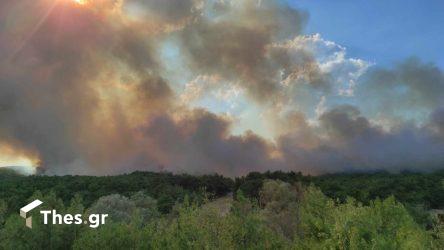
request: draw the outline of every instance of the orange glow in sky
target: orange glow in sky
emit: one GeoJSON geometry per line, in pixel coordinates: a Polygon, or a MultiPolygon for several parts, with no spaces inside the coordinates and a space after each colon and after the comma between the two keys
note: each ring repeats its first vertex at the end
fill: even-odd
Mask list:
{"type": "Polygon", "coordinates": [[[85,5],[87,2],[87,0],[73,0],[75,3],[81,5],[85,5]]]}

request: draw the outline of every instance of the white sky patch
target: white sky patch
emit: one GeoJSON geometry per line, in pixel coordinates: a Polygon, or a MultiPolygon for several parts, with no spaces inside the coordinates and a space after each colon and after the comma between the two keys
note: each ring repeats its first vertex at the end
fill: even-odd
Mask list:
{"type": "Polygon", "coordinates": [[[233,122],[232,133],[234,135],[239,135],[249,130],[267,138],[271,139],[272,135],[266,124],[266,118],[262,113],[262,108],[246,97],[245,91],[237,85],[230,82],[225,81],[217,75],[200,75],[193,80],[187,83],[184,90],[180,96],[182,102],[195,107],[202,107],[220,115],[226,115],[231,117],[233,122]]]}
{"type": "Polygon", "coordinates": [[[180,98],[183,103],[187,103],[194,102],[202,98],[206,92],[212,88],[220,79],[216,76],[202,75],[200,75],[196,77],[196,78],[189,82],[185,84],[185,87],[183,92],[181,93],[180,98]]]}
{"type": "Polygon", "coordinates": [[[326,97],[324,96],[322,96],[315,110],[316,116],[318,118],[325,112],[327,108],[326,107],[326,97]]]}
{"type": "Polygon", "coordinates": [[[240,106],[242,102],[245,102],[244,95],[244,90],[239,86],[223,80],[223,79],[216,75],[201,75],[186,84],[184,90],[180,96],[181,100],[185,103],[198,104],[199,101],[203,99],[213,99],[219,102],[223,102],[231,110],[226,110],[227,112],[231,111],[232,112],[240,106]]]}
{"type": "Polygon", "coordinates": [[[252,106],[251,103],[248,107],[241,112],[237,118],[232,131],[233,135],[240,135],[244,133],[249,130],[250,130],[259,135],[267,139],[273,139],[275,135],[273,133],[270,129],[268,121],[268,117],[264,114],[261,108],[254,104],[252,106]]]}
{"type": "Polygon", "coordinates": [[[161,62],[163,65],[165,71],[162,76],[167,79],[171,86],[176,92],[181,93],[184,91],[185,86],[187,82],[191,81],[194,76],[191,71],[187,68],[183,55],[177,43],[174,39],[168,39],[161,45],[160,52],[161,62]]]}

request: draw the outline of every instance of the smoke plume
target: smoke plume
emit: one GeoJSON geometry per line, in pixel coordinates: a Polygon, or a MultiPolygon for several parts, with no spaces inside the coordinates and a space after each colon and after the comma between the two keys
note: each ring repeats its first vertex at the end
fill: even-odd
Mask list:
{"type": "Polygon", "coordinates": [[[81,4],[68,0],[3,0],[0,4],[0,159],[27,158],[38,171],[50,174],[111,174],[140,170],[185,172],[196,174],[216,172],[233,176],[245,174],[250,171],[291,170],[314,174],[350,170],[432,170],[444,167],[444,73],[432,64],[425,64],[416,59],[408,59],[389,69],[373,68],[367,71],[371,64],[359,59],[348,58],[344,48],[317,35],[307,36],[302,33],[309,15],[280,1],[161,0],[91,0],[81,4]],[[216,93],[226,110],[218,110],[212,102],[216,93]],[[232,107],[242,107],[242,113],[231,112],[232,107]]]}

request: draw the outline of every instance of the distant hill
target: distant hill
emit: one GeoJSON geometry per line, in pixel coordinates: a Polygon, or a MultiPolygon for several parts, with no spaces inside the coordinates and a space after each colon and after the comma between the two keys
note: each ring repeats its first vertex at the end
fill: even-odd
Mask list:
{"type": "Polygon", "coordinates": [[[15,167],[0,167],[0,178],[4,177],[8,177],[23,176],[23,175],[18,172],[18,171],[13,168],[15,167]]]}
{"type": "Polygon", "coordinates": [[[26,175],[30,175],[34,174],[33,169],[29,167],[23,166],[2,166],[1,168],[0,166],[0,170],[2,169],[6,169],[11,170],[17,173],[17,174],[26,175]]]}

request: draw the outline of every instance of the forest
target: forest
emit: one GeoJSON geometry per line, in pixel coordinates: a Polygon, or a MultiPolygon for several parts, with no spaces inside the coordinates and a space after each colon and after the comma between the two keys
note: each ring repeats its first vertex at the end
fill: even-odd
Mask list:
{"type": "Polygon", "coordinates": [[[385,172],[363,173],[348,173],[311,176],[293,172],[277,172],[253,173],[233,179],[219,175],[195,176],[184,174],[137,172],[115,176],[48,176],[40,175],[24,176],[7,169],[0,169],[0,249],[208,249],[444,249],[444,218],[441,212],[444,207],[444,172],[422,173],[404,172],[396,174],[385,172]],[[33,215],[33,229],[28,229],[19,214],[19,209],[36,198],[43,201],[42,209],[54,209],[63,214],[80,214],[105,213],[110,215],[106,224],[94,229],[84,225],[43,225],[41,216],[37,213],[33,215]]]}

